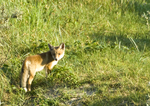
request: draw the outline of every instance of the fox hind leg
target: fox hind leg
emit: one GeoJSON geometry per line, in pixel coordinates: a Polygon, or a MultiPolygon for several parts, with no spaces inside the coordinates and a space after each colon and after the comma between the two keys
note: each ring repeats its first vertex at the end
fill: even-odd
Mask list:
{"type": "Polygon", "coordinates": [[[29,75],[28,70],[29,69],[23,69],[22,67],[21,78],[21,84],[20,84],[23,89],[27,92],[26,84],[28,77],[28,73],[29,75]]]}
{"type": "Polygon", "coordinates": [[[33,80],[36,73],[37,72],[31,71],[30,72],[30,73],[28,81],[28,91],[31,91],[31,85],[33,80]]]}

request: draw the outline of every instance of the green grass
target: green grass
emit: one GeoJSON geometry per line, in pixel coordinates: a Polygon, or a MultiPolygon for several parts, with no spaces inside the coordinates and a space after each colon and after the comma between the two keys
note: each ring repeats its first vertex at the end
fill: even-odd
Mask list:
{"type": "Polygon", "coordinates": [[[44,105],[64,106],[68,105],[77,106],[77,105],[84,106],[90,105],[91,106],[132,105],[146,105],[149,100],[149,88],[150,76],[149,72],[150,68],[149,66],[150,62],[150,30],[149,26],[150,22],[150,0],[92,0],[80,1],[69,0],[65,1],[51,0],[17,0],[4,0],[0,2],[0,81],[0,104],[5,105],[29,105],[27,106],[36,105],[44,105]],[[32,91],[27,93],[20,89],[20,73],[23,60],[28,56],[48,51],[48,43],[57,46],[62,42],[66,44],[66,49],[64,58],[54,67],[52,72],[46,80],[45,75],[45,71],[39,72],[36,75],[32,85],[32,91]]]}

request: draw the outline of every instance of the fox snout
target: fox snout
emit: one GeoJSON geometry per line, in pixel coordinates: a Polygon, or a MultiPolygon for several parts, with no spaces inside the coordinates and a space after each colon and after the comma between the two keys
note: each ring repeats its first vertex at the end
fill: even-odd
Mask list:
{"type": "Polygon", "coordinates": [[[55,61],[57,61],[57,58],[54,58],[55,61]]]}
{"type": "Polygon", "coordinates": [[[55,61],[59,60],[54,56],[52,56],[55,61]]]}

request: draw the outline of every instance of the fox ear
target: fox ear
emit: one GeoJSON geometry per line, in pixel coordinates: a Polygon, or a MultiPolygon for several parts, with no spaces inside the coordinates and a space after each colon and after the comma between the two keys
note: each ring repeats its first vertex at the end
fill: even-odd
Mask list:
{"type": "Polygon", "coordinates": [[[59,47],[61,49],[65,49],[65,44],[63,43],[61,43],[59,47]]]}
{"type": "Polygon", "coordinates": [[[48,46],[51,51],[53,48],[49,43],[48,46]]]}

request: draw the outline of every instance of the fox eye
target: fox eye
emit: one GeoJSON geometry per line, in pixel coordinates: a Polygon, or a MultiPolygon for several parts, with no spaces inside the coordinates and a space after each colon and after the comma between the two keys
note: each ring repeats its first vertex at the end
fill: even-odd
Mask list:
{"type": "Polygon", "coordinates": [[[60,55],[60,53],[57,54],[60,55]]]}

